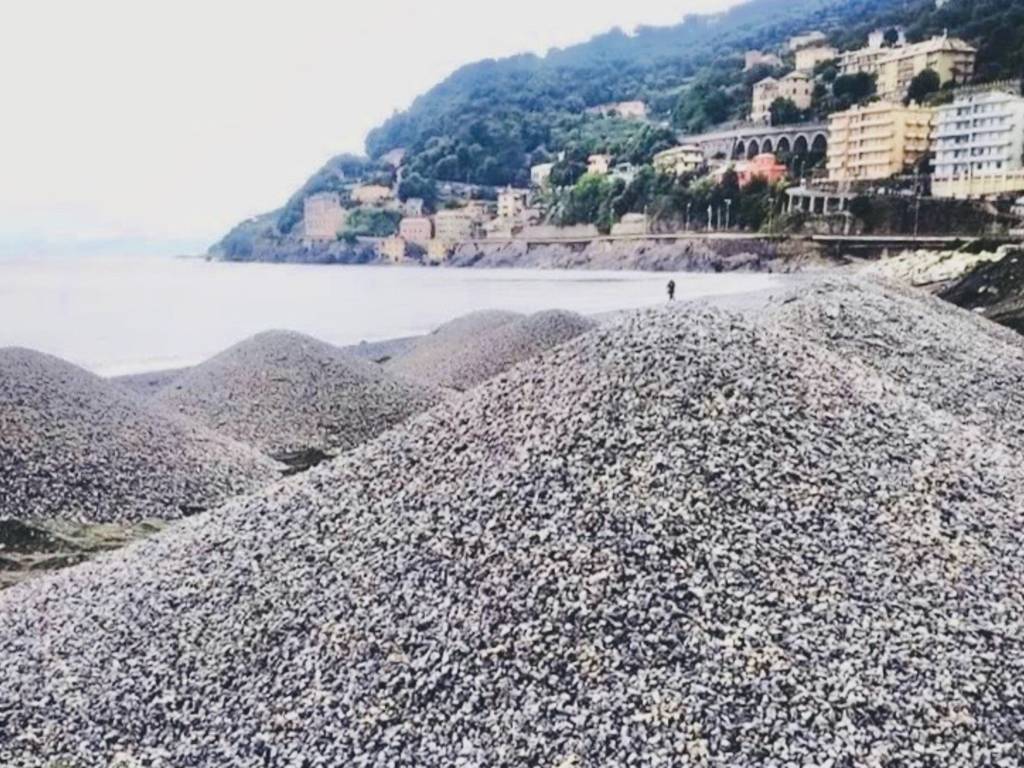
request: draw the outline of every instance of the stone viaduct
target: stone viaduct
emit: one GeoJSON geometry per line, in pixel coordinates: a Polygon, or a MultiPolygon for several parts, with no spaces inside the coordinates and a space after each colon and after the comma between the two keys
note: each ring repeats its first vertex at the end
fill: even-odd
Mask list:
{"type": "Polygon", "coordinates": [[[680,143],[695,144],[701,147],[708,158],[749,159],[761,153],[805,154],[812,153],[824,155],[828,147],[828,127],[826,123],[804,123],[792,125],[772,126],[761,124],[746,124],[698,135],[680,137],[680,143]]]}

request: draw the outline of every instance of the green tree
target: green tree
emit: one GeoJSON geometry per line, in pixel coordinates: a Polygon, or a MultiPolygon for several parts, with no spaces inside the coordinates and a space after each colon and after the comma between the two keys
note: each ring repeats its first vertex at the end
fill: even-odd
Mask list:
{"type": "Polygon", "coordinates": [[[358,208],[350,212],[346,224],[343,236],[389,237],[396,233],[402,215],[396,211],[374,208],[358,208]]]}
{"type": "Polygon", "coordinates": [[[437,184],[431,179],[427,179],[414,171],[403,178],[398,188],[398,196],[402,203],[412,198],[418,198],[423,200],[426,208],[431,211],[435,209],[438,197],[437,184]]]}
{"type": "Polygon", "coordinates": [[[804,119],[804,113],[792,100],[780,97],[774,100],[770,107],[770,121],[772,126],[777,126],[797,123],[804,119]]]}
{"type": "Polygon", "coordinates": [[[852,75],[841,75],[833,81],[832,94],[840,110],[853,105],[861,103],[872,97],[876,92],[876,75],[860,72],[852,75]]]}
{"type": "Polygon", "coordinates": [[[915,103],[922,104],[930,96],[939,92],[942,84],[939,74],[930,68],[926,68],[917,74],[911,81],[906,99],[907,103],[915,103]]]}

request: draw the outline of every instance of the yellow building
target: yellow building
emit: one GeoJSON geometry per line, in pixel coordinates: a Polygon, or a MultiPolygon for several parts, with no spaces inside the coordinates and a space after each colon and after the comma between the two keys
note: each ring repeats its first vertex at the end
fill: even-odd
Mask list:
{"type": "Polygon", "coordinates": [[[751,119],[755,122],[770,122],[770,107],[779,98],[791,100],[801,110],[807,109],[811,106],[813,87],[812,79],[805,73],[794,71],[779,79],[770,77],[760,81],[754,85],[751,119]]]}
{"type": "Polygon", "coordinates": [[[704,154],[702,149],[695,145],[682,145],[657,153],[653,158],[653,165],[660,172],[681,175],[697,171],[704,164],[704,154]]]}
{"type": "Polygon", "coordinates": [[[427,244],[433,237],[433,225],[430,219],[426,217],[406,217],[401,220],[399,230],[399,235],[407,241],[425,248],[427,244]]]}
{"type": "Polygon", "coordinates": [[[899,103],[878,102],[833,114],[829,118],[828,174],[830,180],[841,182],[885,179],[903,173],[914,166],[929,149],[933,110],[915,106],[906,107],[899,103]]]}
{"type": "Polygon", "coordinates": [[[588,173],[596,175],[607,175],[610,170],[612,159],[611,155],[603,154],[595,154],[588,157],[588,173]]]}
{"type": "Polygon", "coordinates": [[[817,44],[808,47],[802,48],[796,51],[795,56],[795,68],[800,71],[805,72],[813,72],[815,68],[819,63],[837,58],[839,54],[837,49],[829,45],[817,44]]]}
{"type": "Polygon", "coordinates": [[[396,236],[385,238],[379,242],[378,247],[379,253],[382,259],[395,264],[404,262],[406,257],[406,240],[401,237],[396,236]]]}
{"type": "Polygon", "coordinates": [[[371,185],[360,185],[353,189],[351,194],[352,200],[359,204],[370,205],[381,203],[389,200],[393,198],[393,193],[391,188],[383,185],[371,185]]]}
{"type": "Polygon", "coordinates": [[[454,209],[440,211],[435,215],[434,224],[435,239],[449,244],[453,244],[472,239],[478,220],[474,213],[467,209],[454,209]]]}
{"type": "Polygon", "coordinates": [[[451,252],[451,245],[443,240],[436,239],[429,241],[426,248],[427,258],[428,262],[434,264],[441,264],[447,260],[451,252]]]}
{"type": "Polygon", "coordinates": [[[324,192],[311,195],[304,199],[303,230],[304,238],[308,241],[334,241],[346,221],[347,213],[340,203],[340,196],[334,192],[324,192]]]}
{"type": "Polygon", "coordinates": [[[883,100],[896,101],[904,98],[914,77],[926,69],[931,69],[937,73],[941,83],[952,82],[958,84],[967,83],[973,75],[977,51],[962,40],[942,35],[919,43],[888,48],[871,46],[843,53],[840,58],[840,69],[843,74],[855,74],[861,72],[877,75],[877,93],[883,100]]]}
{"type": "Polygon", "coordinates": [[[515,189],[509,187],[498,194],[497,207],[497,214],[499,219],[506,220],[513,220],[518,218],[521,214],[525,212],[527,205],[527,191],[515,189]]]}

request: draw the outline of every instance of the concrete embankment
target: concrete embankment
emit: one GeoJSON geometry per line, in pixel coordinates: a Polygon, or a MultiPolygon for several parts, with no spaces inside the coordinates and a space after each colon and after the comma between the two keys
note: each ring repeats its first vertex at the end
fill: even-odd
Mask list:
{"type": "Polygon", "coordinates": [[[469,242],[458,245],[451,259],[451,265],[458,267],[520,267],[543,268],[713,272],[738,271],[789,272],[844,263],[839,259],[825,257],[821,245],[810,240],[766,237],[694,237],[675,238],[606,238],[593,240],[532,242],[522,240],[469,242]]]}

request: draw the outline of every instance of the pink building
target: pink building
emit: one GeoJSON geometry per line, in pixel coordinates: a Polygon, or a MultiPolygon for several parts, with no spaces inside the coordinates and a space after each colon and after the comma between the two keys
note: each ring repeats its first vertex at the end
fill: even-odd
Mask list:
{"type": "Polygon", "coordinates": [[[429,242],[433,237],[433,225],[430,219],[425,217],[406,217],[401,220],[399,233],[401,237],[410,242],[425,248],[429,242]]]}
{"type": "Polygon", "coordinates": [[[754,159],[737,162],[735,167],[740,187],[745,187],[758,178],[762,178],[770,184],[774,184],[786,178],[787,174],[786,166],[778,162],[774,154],[770,153],[758,154],[754,159]]]}

